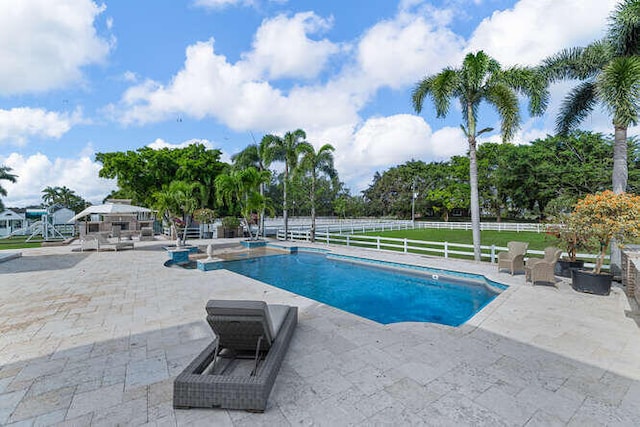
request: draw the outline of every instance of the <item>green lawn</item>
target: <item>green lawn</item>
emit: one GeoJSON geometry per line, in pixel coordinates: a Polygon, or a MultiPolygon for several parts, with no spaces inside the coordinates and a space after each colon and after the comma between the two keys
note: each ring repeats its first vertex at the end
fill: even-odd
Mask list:
{"type": "Polygon", "coordinates": [[[18,249],[29,248],[40,247],[42,240],[40,239],[35,239],[29,242],[26,242],[27,236],[13,236],[15,237],[0,239],[0,250],[11,249],[18,249]]]}
{"type": "MultiPolygon", "coordinates": [[[[408,229],[410,230],[380,231],[364,233],[365,235],[398,238],[405,238],[415,240],[456,243],[465,244],[472,244],[472,232],[464,230],[424,229],[408,229]]],[[[505,247],[509,241],[524,241],[529,242],[529,249],[534,250],[543,250],[546,246],[557,245],[556,239],[543,233],[527,232],[495,231],[481,231],[481,244],[487,246],[495,245],[505,247]]]]}

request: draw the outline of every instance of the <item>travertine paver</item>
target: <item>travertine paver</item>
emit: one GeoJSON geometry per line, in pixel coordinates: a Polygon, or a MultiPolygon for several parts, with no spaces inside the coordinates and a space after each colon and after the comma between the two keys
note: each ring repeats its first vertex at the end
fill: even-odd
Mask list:
{"type": "Polygon", "coordinates": [[[74,246],[23,250],[21,257],[0,264],[0,424],[33,425],[200,425],[233,426],[274,425],[454,425],[527,426],[640,425],[640,331],[633,319],[625,315],[631,309],[620,288],[607,297],[575,293],[565,281],[554,287],[535,287],[524,283],[524,277],[498,273],[493,265],[333,247],[338,252],[486,274],[489,278],[509,284],[510,288],[460,329],[425,323],[380,324],[226,271],[204,272],[162,267],[166,257],[160,242],[137,243],[134,251],[91,253],[74,252],[74,246]],[[257,299],[299,306],[299,323],[264,414],[214,409],[173,410],[172,404],[172,380],[213,337],[205,320],[204,305],[211,298],[257,299]]]}

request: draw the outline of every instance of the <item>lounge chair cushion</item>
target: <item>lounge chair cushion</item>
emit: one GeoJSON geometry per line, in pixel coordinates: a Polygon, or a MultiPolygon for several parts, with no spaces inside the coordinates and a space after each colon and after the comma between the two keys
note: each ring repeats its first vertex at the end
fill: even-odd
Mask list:
{"type": "Polygon", "coordinates": [[[287,314],[290,307],[285,305],[273,305],[269,304],[268,308],[270,320],[270,325],[273,337],[277,336],[280,329],[285,319],[287,314]]]}

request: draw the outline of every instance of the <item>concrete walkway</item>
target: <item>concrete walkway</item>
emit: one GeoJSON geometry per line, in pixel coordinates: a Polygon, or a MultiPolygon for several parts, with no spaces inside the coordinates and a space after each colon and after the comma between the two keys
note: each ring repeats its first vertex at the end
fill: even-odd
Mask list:
{"type": "Polygon", "coordinates": [[[79,253],[70,246],[22,250],[22,257],[0,264],[0,424],[31,425],[214,425],[218,426],[271,425],[452,425],[529,426],[640,425],[640,328],[627,314],[630,308],[620,288],[607,297],[576,293],[563,281],[556,288],[524,284],[524,277],[498,273],[493,265],[333,247],[337,252],[486,274],[489,278],[512,286],[469,322],[458,328],[422,323],[382,325],[224,270],[206,272],[162,267],[167,256],[158,242],[137,242],[135,251],[79,253]],[[172,379],[211,341],[212,334],[205,321],[204,305],[209,298],[261,299],[273,303],[293,304],[300,308],[299,323],[264,414],[219,410],[173,410],[172,405],[172,379]]]}

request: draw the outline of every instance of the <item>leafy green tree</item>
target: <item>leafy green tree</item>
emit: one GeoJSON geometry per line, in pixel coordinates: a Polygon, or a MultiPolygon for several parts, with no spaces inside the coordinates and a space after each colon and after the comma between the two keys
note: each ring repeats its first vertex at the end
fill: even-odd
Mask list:
{"type": "Polygon", "coordinates": [[[551,82],[562,79],[576,79],[581,81],[565,98],[556,121],[558,133],[566,134],[584,120],[598,103],[602,104],[611,116],[614,128],[614,143],[612,185],[614,193],[618,194],[626,191],[628,176],[627,153],[627,128],[638,123],[638,108],[640,101],[640,0],[623,0],[617,6],[609,18],[609,26],[605,37],[587,46],[565,49],[543,61],[543,66],[551,82]]]}
{"type": "Polygon", "coordinates": [[[469,151],[470,200],[474,251],[474,259],[480,262],[480,218],[476,147],[478,136],[493,129],[490,128],[477,129],[479,105],[484,101],[495,107],[500,116],[503,141],[509,141],[513,136],[520,123],[519,107],[517,91],[530,97],[530,114],[541,114],[546,106],[548,95],[545,83],[535,70],[518,67],[503,70],[498,62],[487,55],[482,50],[474,54],[469,52],[463,60],[462,67],[458,69],[446,68],[437,74],[426,77],[417,84],[412,95],[414,109],[419,114],[422,110],[424,99],[429,95],[433,100],[438,118],[447,116],[452,98],[458,99],[463,115],[463,123],[461,127],[467,139],[469,151]]]}
{"type": "Polygon", "coordinates": [[[308,173],[311,181],[310,190],[308,195],[311,206],[311,223],[310,238],[313,243],[315,241],[316,221],[316,204],[318,196],[317,191],[317,184],[319,175],[323,174],[332,179],[336,179],[337,173],[334,167],[334,160],[333,155],[334,147],[330,144],[325,144],[316,151],[312,145],[308,143],[300,144],[300,149],[302,156],[300,161],[299,168],[303,173],[308,173]]]}
{"type": "Polygon", "coordinates": [[[269,182],[270,176],[269,171],[259,171],[253,167],[249,167],[241,170],[236,169],[220,175],[216,179],[216,186],[218,190],[217,197],[218,203],[225,203],[228,205],[236,205],[240,211],[251,239],[254,240],[251,229],[251,218],[253,213],[257,213],[266,210],[271,210],[270,202],[264,195],[260,194],[259,190],[261,183],[269,182]]]}
{"type": "Polygon", "coordinates": [[[148,147],[144,147],[134,151],[103,153],[96,153],[96,160],[103,164],[98,176],[105,178],[116,179],[119,189],[115,194],[123,195],[132,200],[135,205],[152,206],[155,202],[154,193],[161,191],[173,181],[183,181],[191,183],[197,183],[201,186],[196,194],[200,207],[214,208],[215,196],[214,178],[220,174],[226,165],[220,161],[221,151],[216,149],[210,150],[201,144],[192,144],[184,148],[155,150],[148,147]]]}
{"type": "Polygon", "coordinates": [[[288,194],[288,187],[290,183],[291,176],[298,163],[299,158],[301,154],[301,145],[306,141],[306,134],[302,129],[298,129],[292,132],[288,132],[282,137],[274,135],[266,135],[267,143],[270,146],[269,151],[273,155],[272,159],[284,162],[283,193],[283,214],[285,233],[288,239],[288,211],[289,207],[288,194]]]}
{"type": "MultiPolygon", "coordinates": [[[[12,174],[10,173],[12,169],[6,166],[0,166],[0,181],[6,181],[14,183],[16,182],[17,175],[12,174]]],[[[6,197],[7,193],[6,189],[0,184],[0,195],[6,197]]],[[[3,202],[0,198],[0,213],[5,209],[3,202]]]]}

